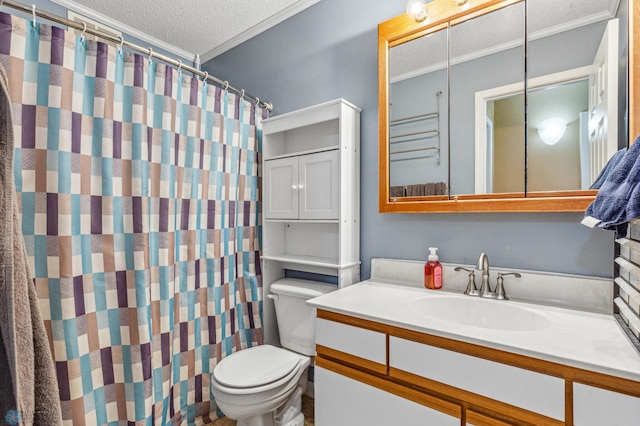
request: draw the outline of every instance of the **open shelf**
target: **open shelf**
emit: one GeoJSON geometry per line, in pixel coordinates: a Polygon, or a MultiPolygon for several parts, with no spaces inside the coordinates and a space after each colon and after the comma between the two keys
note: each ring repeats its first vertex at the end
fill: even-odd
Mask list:
{"type": "Polygon", "coordinates": [[[353,262],[346,264],[339,264],[337,259],[333,258],[329,258],[312,256],[288,254],[264,255],[261,258],[265,260],[277,261],[285,263],[315,266],[330,268],[346,268],[359,265],[359,262],[353,262]]]}

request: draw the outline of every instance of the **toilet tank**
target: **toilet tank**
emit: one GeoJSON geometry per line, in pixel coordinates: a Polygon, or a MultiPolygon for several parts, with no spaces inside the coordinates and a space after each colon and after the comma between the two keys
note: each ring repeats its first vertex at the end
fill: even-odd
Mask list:
{"type": "Polygon", "coordinates": [[[337,285],[299,279],[284,278],[273,283],[270,287],[271,293],[270,297],[274,300],[276,317],[281,344],[283,347],[303,355],[311,356],[315,355],[315,323],[316,309],[306,304],[306,301],[313,298],[337,289],[337,285]]]}

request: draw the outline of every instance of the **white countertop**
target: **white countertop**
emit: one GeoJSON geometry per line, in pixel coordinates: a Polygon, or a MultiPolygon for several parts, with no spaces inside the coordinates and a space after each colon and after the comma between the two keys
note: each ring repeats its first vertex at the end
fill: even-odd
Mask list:
{"type": "Polygon", "coordinates": [[[420,312],[411,305],[418,298],[450,295],[454,297],[471,297],[439,290],[433,290],[369,281],[365,281],[310,300],[308,303],[314,307],[355,317],[497,349],[624,378],[640,381],[640,356],[611,315],[593,313],[519,302],[490,300],[486,303],[509,304],[535,311],[549,319],[550,325],[543,329],[520,331],[490,329],[430,318],[427,312],[420,312]]]}

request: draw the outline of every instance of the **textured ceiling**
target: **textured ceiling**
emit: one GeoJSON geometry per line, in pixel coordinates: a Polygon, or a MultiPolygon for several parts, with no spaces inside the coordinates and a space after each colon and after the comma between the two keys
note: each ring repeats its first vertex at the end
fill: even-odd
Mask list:
{"type": "MultiPolygon", "coordinates": [[[[452,27],[449,37],[452,64],[523,44],[524,4],[519,3],[452,27]]],[[[620,0],[528,0],[528,27],[530,39],[534,39],[613,17],[616,13],[620,0]]],[[[438,33],[396,46],[390,51],[390,76],[392,82],[446,67],[447,37],[445,30],[438,33]]]]}
{"type": "MultiPolygon", "coordinates": [[[[256,32],[263,31],[320,0],[141,0],[67,0],[58,2],[81,14],[88,9],[130,27],[190,54],[199,54],[204,62],[236,44],[247,39],[247,32],[254,36],[256,32]]],[[[118,28],[117,23],[107,22],[117,29],[127,33],[127,28],[118,28]]]]}

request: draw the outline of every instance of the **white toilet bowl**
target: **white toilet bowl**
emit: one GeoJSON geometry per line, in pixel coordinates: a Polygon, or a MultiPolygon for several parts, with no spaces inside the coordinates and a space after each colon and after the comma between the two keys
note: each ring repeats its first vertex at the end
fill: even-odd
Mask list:
{"type": "Polygon", "coordinates": [[[217,406],[227,417],[238,420],[237,426],[303,426],[304,417],[301,411],[301,398],[307,387],[307,368],[310,364],[310,357],[315,354],[315,309],[306,304],[306,300],[337,289],[335,285],[303,280],[285,278],[271,284],[271,294],[267,296],[274,301],[280,340],[284,348],[267,345],[258,346],[237,352],[228,356],[218,363],[214,369],[211,382],[212,389],[217,406]]]}
{"type": "Polygon", "coordinates": [[[299,396],[305,391],[307,382],[307,368],[311,362],[309,358],[287,350],[268,345],[263,345],[241,351],[222,360],[214,370],[212,386],[216,404],[225,415],[238,421],[238,426],[274,426],[274,412],[287,403],[290,398],[299,396]],[[296,389],[300,390],[296,396],[296,389]]]}

